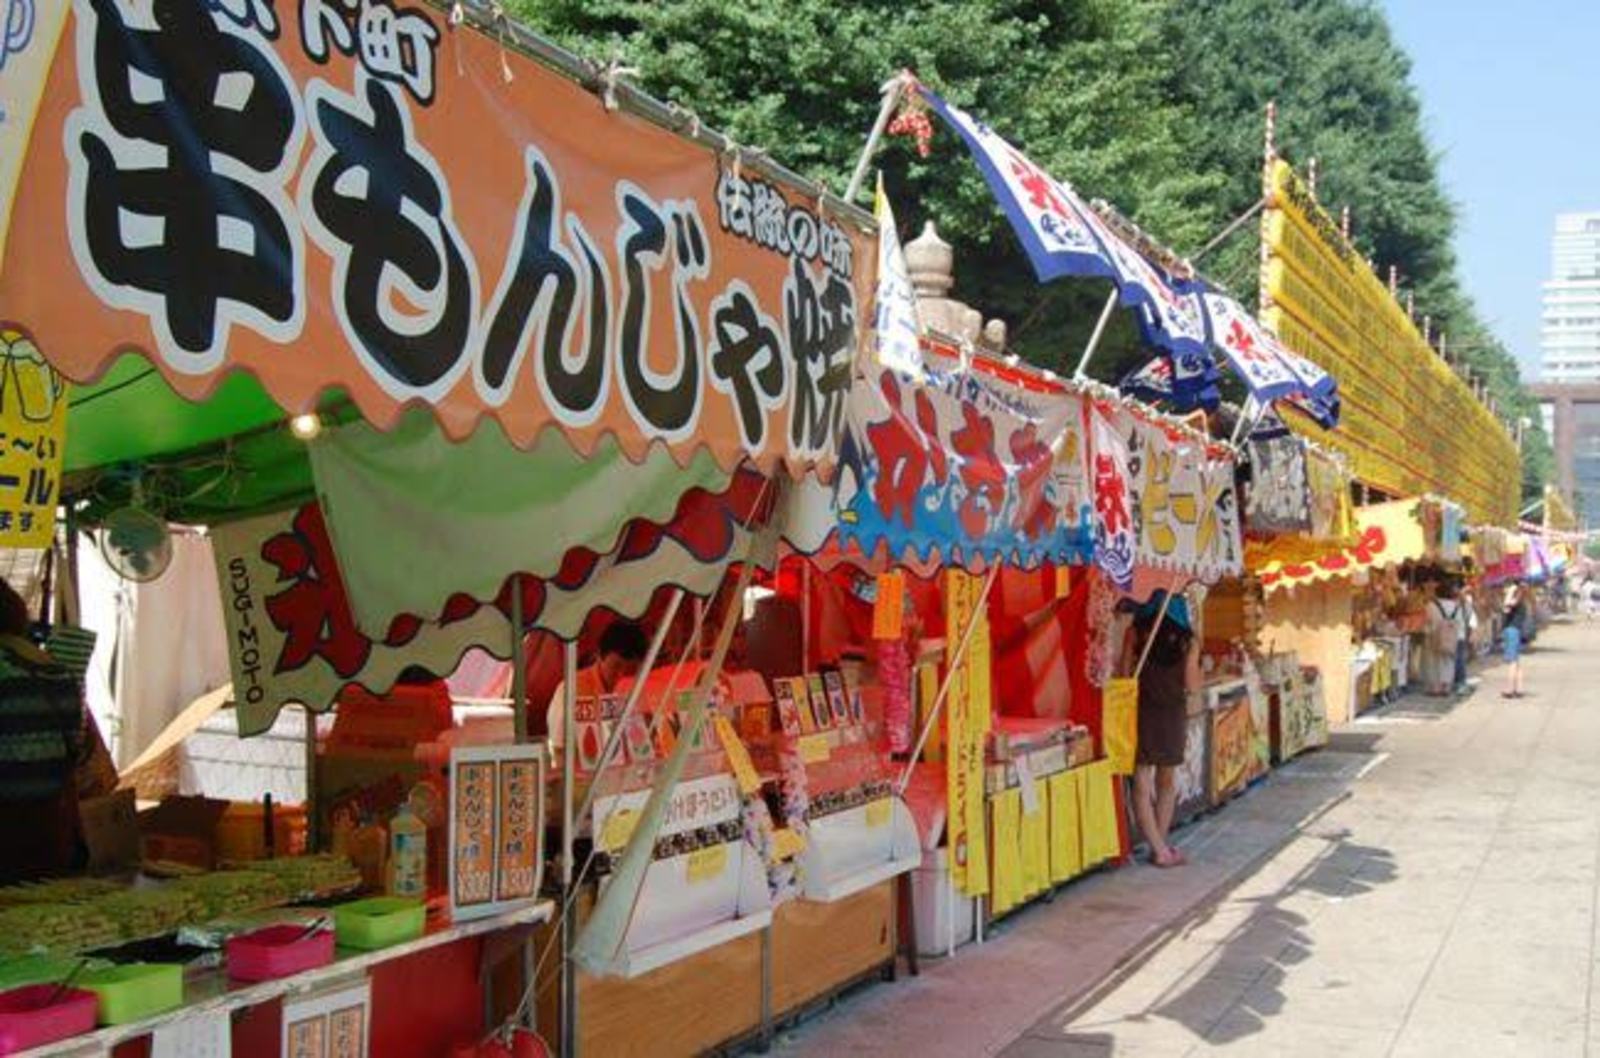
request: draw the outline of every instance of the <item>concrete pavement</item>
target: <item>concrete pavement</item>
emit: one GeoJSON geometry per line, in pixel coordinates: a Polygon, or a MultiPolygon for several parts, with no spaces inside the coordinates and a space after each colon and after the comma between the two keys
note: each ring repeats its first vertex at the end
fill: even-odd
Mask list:
{"type": "Polygon", "coordinates": [[[1600,1055],[1600,936],[1600,627],[1574,623],[1549,628],[1527,659],[1529,699],[1500,700],[1497,670],[1488,670],[1478,695],[1452,704],[1413,697],[1335,733],[1333,745],[1281,769],[1249,794],[1179,836],[1193,863],[1173,872],[1142,866],[1099,874],[1010,919],[983,945],[926,966],[921,977],[863,991],[779,1038],[780,1054],[1166,1058],[1207,1055],[1600,1055]]]}

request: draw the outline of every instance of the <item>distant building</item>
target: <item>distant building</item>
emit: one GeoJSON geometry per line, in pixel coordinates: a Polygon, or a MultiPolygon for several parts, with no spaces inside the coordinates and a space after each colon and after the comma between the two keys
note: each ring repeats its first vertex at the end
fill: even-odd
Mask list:
{"type": "Polygon", "coordinates": [[[1600,382],[1600,211],[1558,214],[1552,246],[1551,277],[1544,285],[1541,325],[1541,377],[1544,382],[1600,382]]]}
{"type": "Polygon", "coordinates": [[[1540,403],[1542,417],[1553,446],[1556,466],[1556,485],[1572,506],[1580,526],[1600,528],[1600,381],[1586,383],[1540,383],[1528,387],[1540,403]]]}

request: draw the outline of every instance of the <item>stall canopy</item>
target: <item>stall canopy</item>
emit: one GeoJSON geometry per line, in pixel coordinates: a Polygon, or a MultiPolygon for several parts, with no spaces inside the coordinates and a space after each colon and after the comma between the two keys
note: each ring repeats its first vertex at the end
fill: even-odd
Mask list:
{"type": "MultiPolygon", "coordinates": [[[[626,112],[472,27],[448,27],[446,13],[419,6],[397,14],[392,28],[409,46],[368,47],[374,27],[352,7],[170,4],[159,22],[138,21],[124,4],[40,4],[31,48],[7,69],[0,197],[0,305],[56,368],[76,383],[139,370],[118,358],[137,351],[186,399],[223,396],[215,415],[237,403],[270,422],[263,395],[288,412],[308,412],[336,388],[374,425],[393,427],[407,404],[427,404],[452,441],[494,418],[517,447],[529,447],[553,427],[584,455],[608,437],[634,461],[658,443],[684,464],[704,448],[725,471],[746,460],[764,471],[830,466],[874,267],[861,213],[838,204],[826,209],[815,190],[724,162],[715,151],[626,112]],[[238,371],[254,376],[260,388],[231,381],[238,371]]],[[[239,423],[201,415],[154,433],[148,445],[221,438],[239,423]]]]}
{"type": "Polygon", "coordinates": [[[1430,553],[1423,499],[1410,499],[1367,506],[1356,509],[1357,541],[1351,546],[1335,550],[1309,561],[1272,561],[1262,567],[1259,577],[1265,591],[1293,588],[1348,576],[1367,570],[1391,566],[1424,558],[1430,553]]]}
{"type": "Polygon", "coordinates": [[[64,493],[94,518],[131,502],[172,520],[213,526],[243,728],[259,731],[288,700],[324,708],[349,683],[386,690],[406,658],[445,672],[470,644],[509,652],[514,595],[527,625],[574,637],[594,608],[636,616],[672,588],[708,593],[768,520],[777,475],[831,475],[875,269],[865,215],[767,160],[730,151],[726,140],[624,86],[582,85],[508,44],[527,44],[567,71],[577,62],[520,31],[491,34],[424,6],[375,24],[352,6],[166,4],[152,20],[123,5],[86,0],[40,6],[30,48],[12,56],[0,89],[0,297],[8,349],[23,343],[73,382],[64,493]],[[365,37],[382,30],[406,43],[386,50],[365,37]]]}

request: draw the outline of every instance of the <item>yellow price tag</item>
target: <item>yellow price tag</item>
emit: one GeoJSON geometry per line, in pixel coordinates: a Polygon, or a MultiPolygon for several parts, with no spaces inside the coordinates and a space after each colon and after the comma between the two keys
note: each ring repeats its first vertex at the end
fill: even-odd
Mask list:
{"type": "Polygon", "coordinates": [[[829,740],[825,734],[817,734],[801,737],[798,741],[798,747],[799,755],[803,763],[809,764],[827,761],[831,755],[829,740]]]}
{"type": "Polygon", "coordinates": [[[748,796],[758,792],[761,786],[761,781],[753,765],[747,749],[730,722],[725,716],[718,714],[713,719],[720,740],[741,791],[748,796]]]}
{"type": "Polygon", "coordinates": [[[631,808],[618,808],[607,817],[603,825],[600,840],[601,846],[608,850],[619,849],[626,845],[637,825],[639,818],[638,810],[631,808]]]}
{"type": "Polygon", "coordinates": [[[802,835],[790,828],[782,828],[773,831],[772,854],[774,859],[780,861],[786,861],[797,855],[805,849],[807,843],[802,835]]]}
{"type": "Polygon", "coordinates": [[[700,883],[720,877],[727,867],[729,857],[728,846],[725,842],[691,852],[688,856],[686,870],[688,883],[700,883]]]}
{"type": "Polygon", "coordinates": [[[869,802],[865,805],[865,815],[866,825],[870,828],[875,828],[887,825],[892,813],[892,799],[888,798],[881,799],[869,802]]]}

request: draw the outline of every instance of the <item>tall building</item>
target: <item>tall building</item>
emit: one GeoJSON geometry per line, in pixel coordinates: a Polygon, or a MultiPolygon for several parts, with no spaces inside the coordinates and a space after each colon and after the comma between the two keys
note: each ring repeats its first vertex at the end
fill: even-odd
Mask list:
{"type": "Polygon", "coordinates": [[[1600,211],[1558,214],[1552,246],[1551,277],[1544,285],[1541,337],[1541,380],[1550,383],[1600,381],[1600,211]]]}

